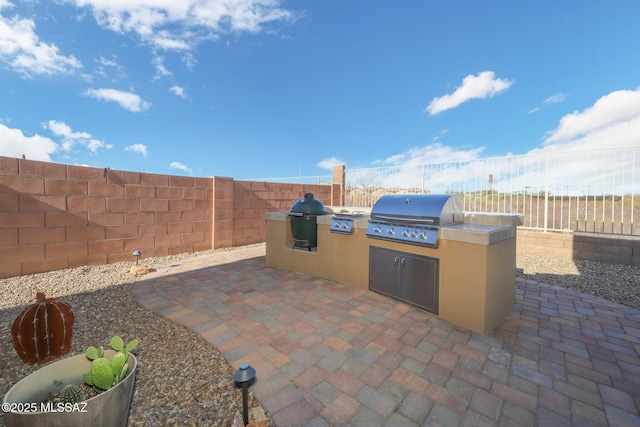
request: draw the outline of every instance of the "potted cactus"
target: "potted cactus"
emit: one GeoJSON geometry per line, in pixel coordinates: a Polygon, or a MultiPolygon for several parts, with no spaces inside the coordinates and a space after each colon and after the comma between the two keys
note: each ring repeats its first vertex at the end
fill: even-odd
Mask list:
{"type": "Polygon", "coordinates": [[[101,347],[89,347],[84,354],[70,357],[43,367],[15,384],[4,397],[3,406],[5,422],[8,427],[16,426],[126,426],[132,398],[137,364],[137,359],[130,352],[138,346],[138,340],[133,340],[127,344],[117,335],[110,340],[111,350],[105,350],[101,347]],[[82,392],[81,387],[92,389],[93,397],[82,392]],[[49,399],[52,394],[59,395],[56,400],[49,399]]]}

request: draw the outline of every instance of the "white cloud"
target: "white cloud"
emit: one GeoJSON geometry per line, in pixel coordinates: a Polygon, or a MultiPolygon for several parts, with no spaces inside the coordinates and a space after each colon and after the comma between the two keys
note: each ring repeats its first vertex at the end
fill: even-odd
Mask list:
{"type": "Polygon", "coordinates": [[[127,151],[140,153],[145,157],[146,157],[148,153],[147,148],[148,147],[143,144],[138,143],[125,147],[126,152],[127,151]]]}
{"type": "Polygon", "coordinates": [[[102,56],[101,55],[98,61],[101,65],[106,66],[113,67],[117,67],[118,65],[115,59],[109,59],[105,58],[102,56]]]}
{"type": "Polygon", "coordinates": [[[156,78],[163,77],[171,76],[172,74],[164,65],[164,60],[161,56],[157,56],[153,58],[152,62],[156,69],[156,78]]]}
{"type": "Polygon", "coordinates": [[[186,53],[186,54],[182,56],[182,61],[183,63],[188,69],[193,70],[196,66],[198,62],[195,58],[191,53],[186,53]]]}
{"type": "Polygon", "coordinates": [[[150,37],[150,42],[155,48],[163,50],[170,50],[179,51],[191,49],[191,45],[187,41],[178,39],[166,32],[167,31],[162,31],[150,37]]]}
{"type": "Polygon", "coordinates": [[[507,80],[496,78],[494,71],[484,71],[475,76],[469,75],[464,78],[462,84],[453,93],[434,98],[425,109],[431,115],[435,115],[443,111],[457,107],[461,104],[472,99],[482,99],[493,96],[509,88],[514,82],[511,80],[507,80]]]}
{"type": "Polygon", "coordinates": [[[479,159],[485,148],[457,148],[445,145],[439,142],[434,142],[421,147],[414,147],[402,153],[390,156],[385,159],[372,162],[377,168],[363,169],[351,175],[349,185],[372,187],[427,189],[432,190],[442,185],[446,186],[460,178],[459,170],[479,159]],[[438,173],[428,173],[426,178],[423,165],[429,165],[429,170],[438,170],[438,173]],[[377,167],[386,168],[382,170],[377,167]]]}
{"type": "Polygon", "coordinates": [[[566,99],[567,95],[563,93],[559,93],[551,96],[544,100],[543,104],[555,104],[563,102],[566,99]]]}
{"type": "Polygon", "coordinates": [[[323,169],[327,169],[332,170],[334,166],[339,165],[344,165],[347,163],[346,162],[336,157],[329,157],[331,158],[326,158],[320,161],[316,164],[316,166],[323,169]]]}
{"type": "Polygon", "coordinates": [[[620,147],[640,144],[640,87],[635,90],[623,90],[612,92],[600,98],[591,106],[582,111],[569,114],[561,118],[559,124],[546,138],[543,143],[544,149],[549,150],[588,149],[620,147]]]}
{"type": "MultiPolygon", "coordinates": [[[[615,91],[601,97],[592,106],[562,117],[557,127],[549,133],[540,147],[529,151],[527,156],[504,157],[488,159],[481,157],[484,148],[457,148],[444,145],[437,141],[423,147],[417,147],[375,162],[375,166],[388,166],[384,173],[376,168],[359,170],[349,178],[353,185],[409,188],[423,188],[430,191],[473,191],[486,185],[488,175],[493,174],[493,189],[503,192],[521,191],[525,186],[540,191],[548,180],[552,192],[567,194],[584,194],[590,191],[608,192],[618,194],[638,192],[638,183],[633,188],[637,167],[633,162],[634,146],[640,145],[640,88],[633,90],[615,91]],[[545,171],[544,165],[547,161],[549,168],[545,171]]],[[[562,98],[554,96],[547,99],[558,101],[562,98]]]]}
{"type": "Polygon", "coordinates": [[[152,105],[148,102],[143,100],[140,96],[133,93],[112,89],[102,88],[104,89],[90,89],[85,92],[85,95],[95,98],[99,100],[114,101],[120,104],[121,107],[132,112],[141,112],[147,110],[152,105]]]}
{"type": "MultiPolygon", "coordinates": [[[[545,99],[543,102],[544,105],[558,104],[563,102],[567,99],[567,94],[561,93],[557,93],[545,99]]],[[[541,110],[541,107],[535,107],[528,111],[529,115],[537,112],[541,110]]]]}
{"type": "Polygon", "coordinates": [[[176,169],[184,171],[190,173],[188,174],[192,174],[192,169],[185,165],[179,162],[171,162],[169,166],[172,169],[176,169]]]}
{"type": "Polygon", "coordinates": [[[181,97],[186,99],[187,97],[183,88],[179,86],[175,85],[168,89],[177,96],[181,97]]]}
{"type": "MultiPolygon", "coordinates": [[[[41,41],[35,31],[36,26],[33,20],[20,18],[16,16],[9,19],[0,14],[0,62],[6,62],[10,68],[27,77],[38,75],[71,74],[83,66],[74,56],[66,56],[61,54],[59,48],[55,45],[41,41]]],[[[11,7],[11,3],[0,0],[0,9],[11,7]]]]}
{"type": "Polygon", "coordinates": [[[95,153],[101,148],[107,148],[109,149],[113,147],[113,145],[107,145],[103,142],[99,140],[95,139],[91,139],[87,141],[86,140],[86,145],[89,150],[93,153],[95,153]]]}
{"type": "Polygon", "coordinates": [[[79,145],[85,146],[91,153],[96,153],[101,148],[112,148],[112,146],[92,137],[92,135],[86,132],[74,132],[69,125],[63,122],[54,120],[50,120],[42,126],[57,136],[62,137],[61,147],[62,151],[67,152],[72,151],[74,146],[79,145]]]}
{"type": "Polygon", "coordinates": [[[135,33],[144,41],[157,49],[172,50],[192,49],[200,40],[217,38],[221,34],[231,32],[260,32],[267,24],[293,22],[296,18],[294,13],[280,7],[281,0],[182,0],[178,1],[166,0],[64,0],[67,2],[90,9],[99,25],[120,34],[135,33]]]}
{"type": "Polygon", "coordinates": [[[55,134],[62,137],[72,139],[86,139],[91,138],[91,134],[84,132],[73,132],[71,128],[66,123],[54,120],[50,120],[46,125],[47,128],[55,134]]]}
{"type": "Polygon", "coordinates": [[[466,149],[456,148],[437,142],[425,146],[412,148],[402,153],[391,156],[385,159],[374,162],[383,166],[414,165],[431,164],[449,162],[468,161],[480,158],[481,153],[485,150],[485,147],[466,149]]]}
{"type": "Polygon", "coordinates": [[[100,56],[96,61],[97,65],[95,71],[95,73],[105,78],[115,80],[119,80],[125,77],[124,68],[118,64],[115,57],[110,59],[100,56]],[[112,76],[110,75],[115,74],[112,76]]]}
{"type": "Polygon", "coordinates": [[[0,123],[0,156],[19,158],[24,155],[27,159],[51,162],[51,155],[55,153],[59,148],[58,144],[50,139],[39,135],[29,136],[24,135],[22,131],[18,129],[10,128],[0,123]]]}

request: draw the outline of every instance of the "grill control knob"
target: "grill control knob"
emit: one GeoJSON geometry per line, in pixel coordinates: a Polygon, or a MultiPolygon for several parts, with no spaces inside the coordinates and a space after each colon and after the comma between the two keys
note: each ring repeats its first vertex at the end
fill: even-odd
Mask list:
{"type": "Polygon", "coordinates": [[[389,229],[388,234],[390,235],[394,235],[395,233],[394,229],[389,229]]]}
{"type": "Polygon", "coordinates": [[[417,233],[414,231],[411,235],[411,237],[416,238],[417,237],[417,233]]]}
{"type": "Polygon", "coordinates": [[[348,228],[348,224],[346,223],[345,222],[342,226],[342,228],[347,229],[348,228]]]}
{"type": "Polygon", "coordinates": [[[403,232],[403,236],[408,237],[410,236],[410,234],[408,230],[406,230],[403,232]]]}
{"type": "Polygon", "coordinates": [[[423,233],[419,235],[420,239],[424,239],[423,240],[427,238],[425,237],[427,237],[425,233],[423,233]]]}

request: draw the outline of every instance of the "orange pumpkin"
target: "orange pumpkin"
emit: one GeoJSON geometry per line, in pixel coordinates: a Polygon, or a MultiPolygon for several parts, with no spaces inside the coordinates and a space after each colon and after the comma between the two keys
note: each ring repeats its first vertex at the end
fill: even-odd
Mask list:
{"type": "Polygon", "coordinates": [[[37,292],[36,303],[28,307],[17,316],[11,328],[13,344],[19,356],[23,362],[31,364],[38,363],[43,363],[56,358],[70,351],[74,320],[74,315],[68,303],[55,301],[51,298],[47,299],[43,293],[37,292]]]}

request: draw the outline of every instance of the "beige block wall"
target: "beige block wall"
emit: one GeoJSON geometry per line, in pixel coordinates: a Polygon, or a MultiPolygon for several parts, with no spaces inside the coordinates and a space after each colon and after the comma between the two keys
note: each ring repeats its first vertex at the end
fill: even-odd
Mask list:
{"type": "Polygon", "coordinates": [[[330,278],[357,288],[364,290],[368,289],[369,264],[368,259],[368,247],[362,243],[366,238],[364,229],[354,229],[353,235],[342,235],[329,232],[329,225],[323,224],[318,224],[318,247],[312,251],[297,249],[292,249],[294,244],[291,229],[291,223],[289,217],[284,221],[267,221],[267,231],[266,240],[267,244],[266,259],[267,265],[288,270],[330,278]]]}
{"type": "Polygon", "coordinates": [[[515,243],[513,238],[489,246],[455,241],[442,240],[438,249],[408,245],[391,241],[370,239],[366,235],[366,229],[354,228],[353,234],[345,235],[330,232],[327,224],[318,224],[318,246],[311,252],[301,249],[292,249],[293,243],[289,220],[267,220],[267,235],[266,264],[272,267],[315,275],[338,281],[362,290],[369,290],[369,248],[373,246],[435,258],[439,259],[439,317],[482,334],[489,332],[512,313],[515,299],[515,243]]]}

